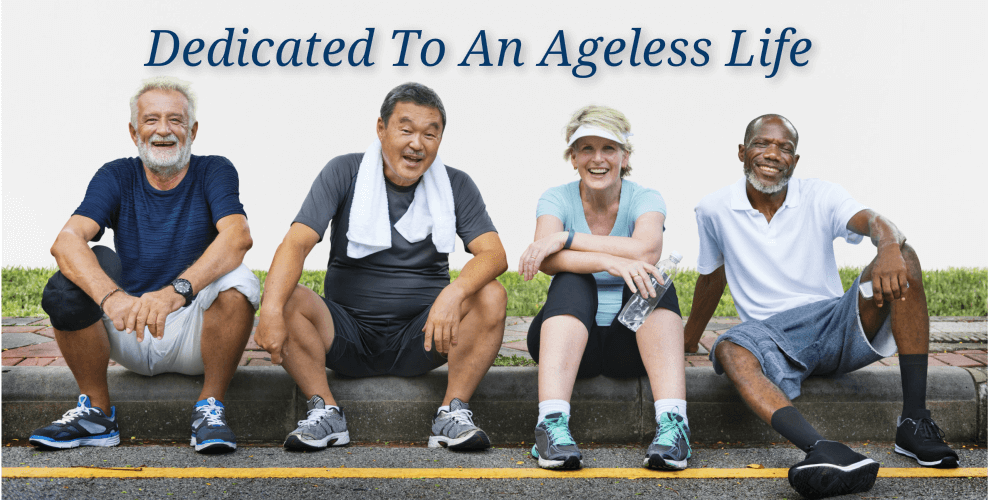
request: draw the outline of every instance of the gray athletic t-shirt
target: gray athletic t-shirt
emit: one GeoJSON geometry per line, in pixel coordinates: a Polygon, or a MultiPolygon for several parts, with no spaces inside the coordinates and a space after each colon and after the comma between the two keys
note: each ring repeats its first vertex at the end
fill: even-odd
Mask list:
{"type": "MultiPolygon", "coordinates": [[[[318,233],[322,239],[328,224],[331,231],[331,251],[324,287],[325,297],[342,306],[357,320],[375,328],[395,327],[404,324],[430,306],[443,288],[449,284],[448,254],[438,252],[430,235],[422,242],[410,243],[392,228],[392,247],[359,259],[350,258],[347,254],[347,230],[357,177],[363,154],[357,153],[334,157],[320,172],[294,221],[307,225],[318,233]]],[[[454,195],[457,233],[464,243],[467,251],[469,243],[482,234],[496,231],[477,187],[466,173],[446,166],[454,195]]],[[[405,213],[413,200],[417,183],[406,187],[398,186],[386,180],[390,224],[394,225],[405,213]]]]}

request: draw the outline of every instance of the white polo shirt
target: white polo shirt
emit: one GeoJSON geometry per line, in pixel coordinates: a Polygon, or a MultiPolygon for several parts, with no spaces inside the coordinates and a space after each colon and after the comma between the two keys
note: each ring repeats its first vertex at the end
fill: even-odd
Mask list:
{"type": "Polygon", "coordinates": [[[832,242],[836,237],[843,237],[848,243],[859,244],[864,236],[847,230],[847,223],[856,213],[867,208],[855,200],[839,185],[817,179],[800,179],[792,177],[789,181],[785,202],[768,222],[763,214],[752,207],[747,195],[745,178],[705,197],[695,208],[700,244],[697,268],[700,274],[709,274],[724,264],[729,288],[741,319],[765,319],[774,314],[814,302],[842,296],[844,292],[835,261],[832,242]]]}

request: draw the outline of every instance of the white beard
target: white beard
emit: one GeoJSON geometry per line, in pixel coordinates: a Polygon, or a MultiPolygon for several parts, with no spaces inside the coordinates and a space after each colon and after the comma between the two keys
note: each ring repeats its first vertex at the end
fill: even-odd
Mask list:
{"type": "Polygon", "coordinates": [[[146,141],[138,140],[138,154],[144,165],[159,176],[166,177],[171,177],[179,172],[189,163],[191,154],[191,140],[186,141],[184,145],[175,147],[172,152],[166,151],[160,151],[156,148],[150,146],[150,142],[159,141],[172,141],[177,144],[181,143],[175,135],[163,136],[154,134],[146,141]]]}
{"type": "Polygon", "coordinates": [[[786,187],[790,176],[784,174],[777,183],[773,185],[767,186],[762,183],[755,174],[752,168],[746,168],[745,166],[744,170],[746,178],[754,189],[764,194],[773,194],[779,192],[786,187]]]}

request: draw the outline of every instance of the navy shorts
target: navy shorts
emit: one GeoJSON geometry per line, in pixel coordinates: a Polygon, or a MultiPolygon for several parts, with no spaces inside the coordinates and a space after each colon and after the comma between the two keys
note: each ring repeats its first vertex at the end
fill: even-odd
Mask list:
{"type": "MultiPolygon", "coordinates": [[[[598,304],[596,279],[590,274],[558,273],[553,278],[549,288],[546,303],[532,322],[528,330],[527,343],[530,355],[537,362],[539,358],[540,335],[542,323],[550,317],[568,314],[575,317],[588,327],[588,341],[580,365],[577,378],[588,378],[600,375],[616,378],[633,378],[647,375],[637,344],[636,334],[622,324],[616,318],[609,326],[598,326],[595,320],[598,304]]],[[[657,308],[671,310],[679,315],[679,303],[674,286],[672,283],[658,301],[657,308]]],[[[630,290],[623,286],[622,308],[632,294],[630,290]]]]}
{"type": "Polygon", "coordinates": [[[436,347],[429,352],[423,350],[425,334],[421,331],[427,320],[431,306],[427,306],[423,312],[410,320],[386,321],[380,323],[360,322],[343,306],[324,298],[332,317],[334,326],[334,341],[326,356],[326,366],[341,376],[354,377],[365,377],[383,375],[391,375],[409,377],[421,375],[446,363],[448,359],[436,351],[436,347]]]}
{"type": "Polygon", "coordinates": [[[735,326],[719,337],[713,347],[710,357],[717,374],[725,372],[715,355],[715,348],[721,341],[729,341],[750,351],[760,363],[764,374],[791,399],[799,397],[801,382],[811,375],[838,375],[856,370],[893,354],[897,348],[891,332],[891,320],[887,318],[870,343],[861,326],[858,305],[858,278],[851,287],[842,297],[815,302],[776,314],[762,321],[750,320],[735,326]]]}

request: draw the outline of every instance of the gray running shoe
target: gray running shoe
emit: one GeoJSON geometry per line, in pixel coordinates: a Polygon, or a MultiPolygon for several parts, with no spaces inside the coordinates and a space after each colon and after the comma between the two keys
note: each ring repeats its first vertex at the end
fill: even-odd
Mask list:
{"type": "Polygon", "coordinates": [[[329,446],[343,446],[350,442],[349,435],[346,425],[346,420],[342,409],[327,409],[324,400],[316,394],[307,402],[307,419],[298,421],[298,427],[287,436],[283,446],[292,450],[316,450],[323,449],[329,446]]]}
{"type": "Polygon", "coordinates": [[[472,422],[472,412],[468,409],[469,405],[455,397],[450,403],[449,411],[439,411],[432,422],[432,431],[433,435],[429,438],[428,447],[433,448],[443,447],[455,450],[483,450],[490,447],[490,441],[486,433],[472,422]]]}
{"type": "Polygon", "coordinates": [[[535,434],[536,442],[531,451],[532,458],[537,459],[539,467],[547,469],[580,469],[582,456],[568,428],[568,418],[563,412],[556,412],[545,416],[542,422],[535,427],[535,434]]]}
{"type": "Polygon", "coordinates": [[[687,468],[687,459],[691,457],[690,438],[690,431],[688,425],[684,423],[682,418],[679,414],[671,412],[663,413],[657,423],[656,436],[648,448],[643,466],[651,469],[672,470],[681,470],[687,468]]]}

